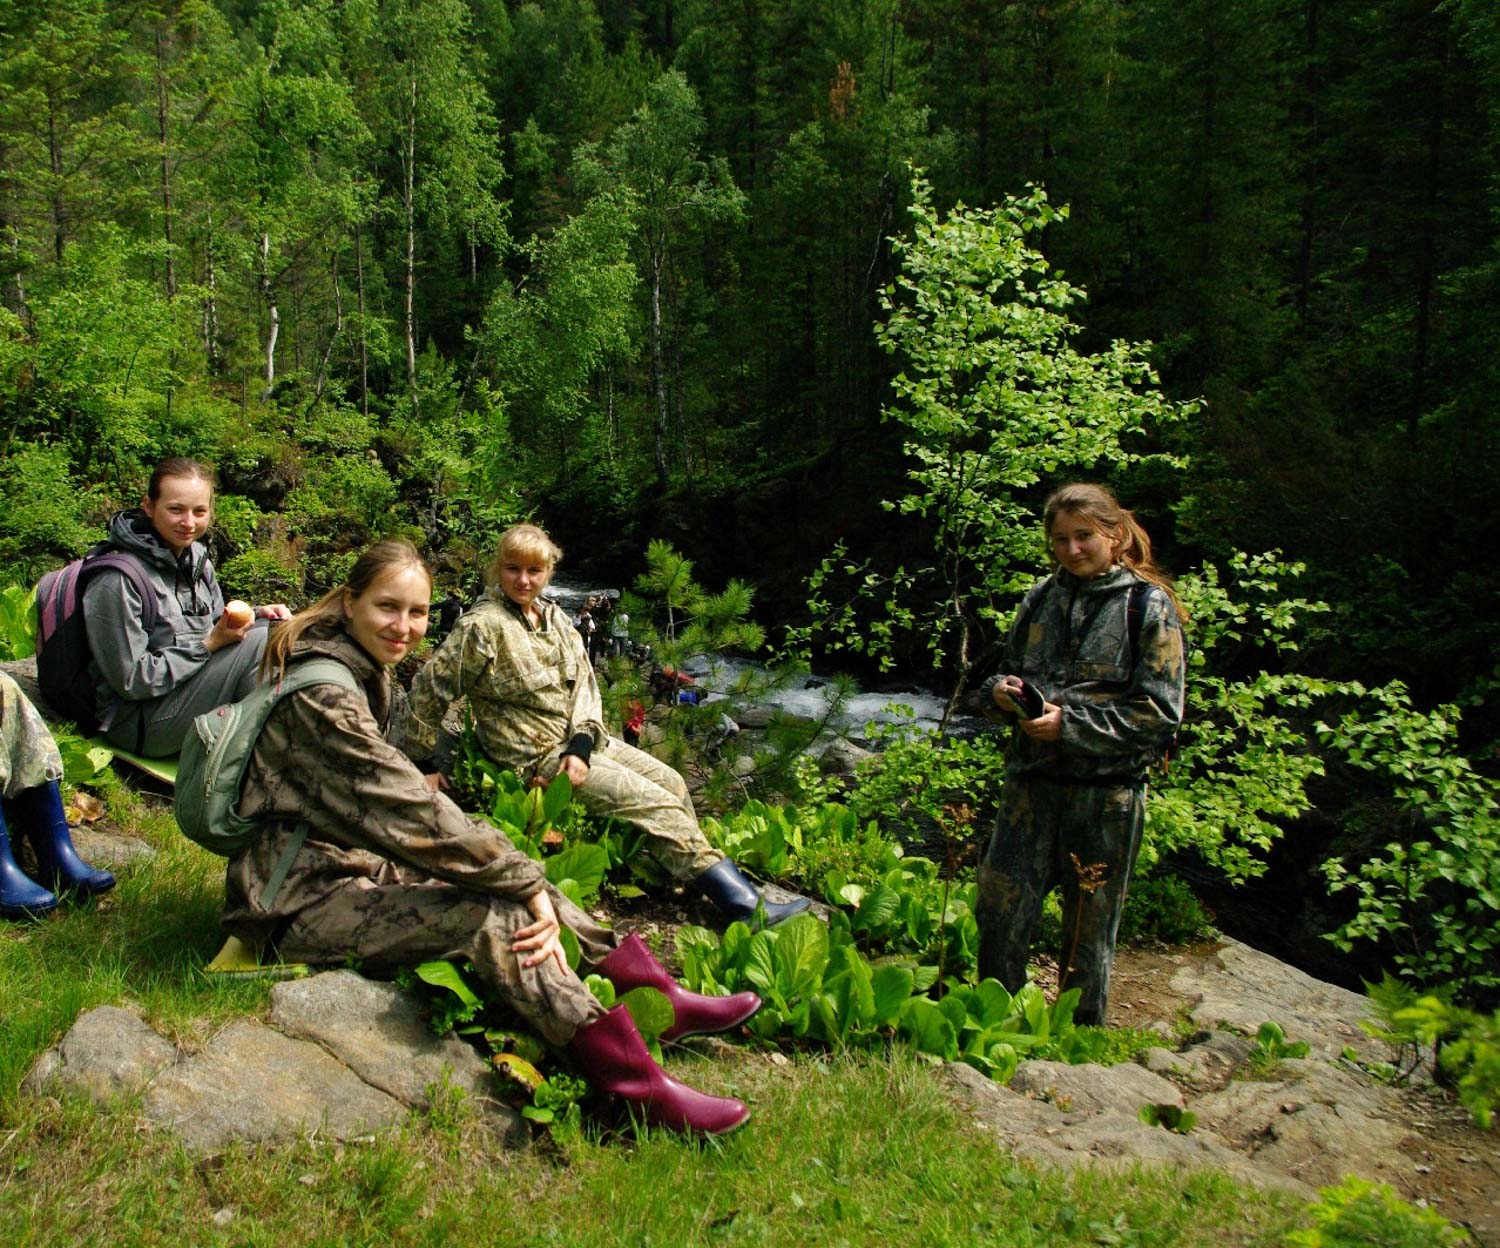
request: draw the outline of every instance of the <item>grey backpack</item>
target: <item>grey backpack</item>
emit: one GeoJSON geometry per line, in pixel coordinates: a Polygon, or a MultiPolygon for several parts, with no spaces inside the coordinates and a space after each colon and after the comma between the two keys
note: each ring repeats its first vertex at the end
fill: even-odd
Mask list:
{"type": "MultiPolygon", "coordinates": [[[[191,840],[216,854],[230,858],[248,847],[261,835],[261,821],[242,816],[237,809],[245,771],[267,718],[283,696],[319,684],[333,683],[352,691],[359,687],[346,665],[323,657],[300,662],[278,680],[259,685],[242,701],[220,706],[196,718],[182,748],[175,787],[174,814],[181,830],[191,840]]],[[[260,904],[270,908],[308,832],[307,823],[299,824],[266,885],[260,904]]]]}

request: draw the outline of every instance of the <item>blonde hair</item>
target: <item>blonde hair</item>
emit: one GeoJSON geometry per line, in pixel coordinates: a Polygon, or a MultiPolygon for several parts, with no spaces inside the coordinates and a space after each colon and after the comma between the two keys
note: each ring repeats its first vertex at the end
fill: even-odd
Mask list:
{"type": "MultiPolygon", "coordinates": [[[[1107,488],[1092,483],[1069,483],[1053,491],[1043,506],[1044,530],[1050,538],[1054,520],[1059,513],[1067,512],[1081,516],[1098,532],[1118,546],[1117,557],[1129,570],[1163,590],[1172,602],[1180,622],[1186,623],[1190,616],[1177,596],[1171,577],[1154,562],[1150,537],[1129,509],[1124,508],[1107,488]]],[[[1049,557],[1055,565],[1057,561],[1049,543],[1049,557]]]]}
{"type": "Polygon", "coordinates": [[[545,565],[550,572],[562,558],[563,551],[541,528],[533,524],[519,524],[511,527],[502,534],[496,554],[488,569],[487,575],[490,586],[498,586],[503,565],[508,561],[527,560],[545,565]]]}
{"type": "Polygon", "coordinates": [[[413,544],[402,539],[387,539],[376,543],[359,556],[342,585],[330,590],[314,603],[273,629],[261,662],[262,679],[280,679],[294,645],[309,628],[321,622],[341,623],[343,618],[343,598],[346,592],[358,598],[389,573],[410,568],[421,570],[431,587],[433,576],[431,569],[413,544]]]}

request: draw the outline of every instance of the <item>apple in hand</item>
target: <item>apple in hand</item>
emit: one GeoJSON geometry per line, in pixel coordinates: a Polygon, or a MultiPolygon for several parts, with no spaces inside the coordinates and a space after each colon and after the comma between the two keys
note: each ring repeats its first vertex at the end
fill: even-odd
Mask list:
{"type": "Polygon", "coordinates": [[[247,625],[252,622],[254,615],[252,607],[242,600],[235,599],[228,602],[225,607],[223,615],[227,623],[232,627],[239,628],[247,625]]]}

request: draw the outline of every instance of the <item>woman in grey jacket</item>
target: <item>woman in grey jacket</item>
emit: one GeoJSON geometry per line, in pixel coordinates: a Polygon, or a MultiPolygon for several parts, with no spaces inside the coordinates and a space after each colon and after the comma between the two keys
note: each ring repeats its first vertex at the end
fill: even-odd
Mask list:
{"type": "Polygon", "coordinates": [[[992,840],[978,873],[979,974],[997,979],[1012,993],[1024,984],[1030,943],[1046,895],[1055,884],[1062,893],[1063,933],[1059,991],[1080,988],[1076,1021],[1098,1025],[1106,1022],[1108,986],[1118,922],[1143,830],[1147,767],[1175,734],[1183,713],[1185,662],[1181,607],[1168,579],[1152,560],[1150,540],[1131,514],[1102,486],[1072,483],[1054,492],[1044,506],[1044,521],[1056,572],[1027,594],[1006,643],[1006,673],[989,682],[994,704],[1018,717],[1008,749],[1006,779],[992,840]]]}
{"type": "Polygon", "coordinates": [[[228,612],[202,539],[212,519],[213,485],[211,470],[191,459],[169,458],[155,468],[140,509],[118,513],[110,522],[108,547],[132,555],[143,569],[155,595],[158,621],[147,633],[142,598],[128,577],[115,570],[99,571],[88,584],[83,601],[101,729],[114,745],[153,758],[177,753],[194,717],[224,703],[240,700],[254,687],[267,633],[264,621],[289,618],[290,612],[282,603],[228,612]]]}

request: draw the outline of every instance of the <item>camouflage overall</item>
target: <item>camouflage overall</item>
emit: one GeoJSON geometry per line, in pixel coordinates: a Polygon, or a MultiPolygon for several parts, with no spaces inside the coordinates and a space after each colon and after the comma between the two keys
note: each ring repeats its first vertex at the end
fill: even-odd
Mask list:
{"type": "Polygon", "coordinates": [[[1074,1018],[1083,1023],[1105,1023],[1109,978],[1119,920],[1143,829],[1147,767],[1181,722],[1184,693],[1185,654],[1180,625],[1167,594],[1153,587],[1144,597],[1136,653],[1132,652],[1128,615],[1129,590],[1136,574],[1120,567],[1086,582],[1060,569],[1024,622],[1024,636],[1012,630],[1003,666],[1036,687],[1047,700],[1062,707],[1062,737],[1056,742],[1035,741],[1015,727],[1007,751],[1007,776],[994,832],[979,872],[979,973],[1015,990],[1025,982],[1028,950],[1047,892],[1061,885],[1063,907],[1062,988],[1077,987],[1083,993],[1074,1018]]]}
{"type": "Polygon", "coordinates": [[[249,942],[273,941],[284,958],[337,963],[352,955],[374,970],[440,957],[466,958],[549,1043],[565,1045],[577,1027],[604,1014],[597,1000],[574,973],[561,971],[552,961],[526,970],[509,947],[516,931],[532,922],[526,900],[546,888],[561,922],[577,934],[586,970],[613,950],[617,938],[545,883],[541,866],[511,845],[499,830],[460,811],[446,796],[431,792],[410,760],[384,738],[400,688],[341,630],[315,626],[299,641],[292,658],[328,655],[348,665],[364,688],[363,695],[325,684],[289,695],[270,716],[247,772],[240,807],[243,814],[268,820],[267,835],[228,864],[223,926],[249,942]],[[270,909],[261,905],[266,883],[298,821],[310,824],[309,834],[270,909]]]}
{"type": "Polygon", "coordinates": [[[704,839],[685,783],[674,769],[605,732],[598,683],[575,627],[557,604],[542,600],[542,623],[534,628],[510,601],[493,595],[459,620],[451,635],[413,680],[405,749],[413,759],[427,758],[433,752],[442,718],[456,698],[469,697],[481,746],[489,758],[525,779],[537,776],[548,782],[559,770],[563,750],[578,736],[590,737],[589,773],[575,793],[589,813],[619,818],[644,830],[650,854],[676,880],[692,879],[717,864],[723,856],[704,839]]]}
{"type": "Polygon", "coordinates": [[[13,798],[26,790],[60,779],[62,775],[62,761],[55,743],[45,723],[33,705],[10,676],[0,671],[0,794],[13,798]]]}

